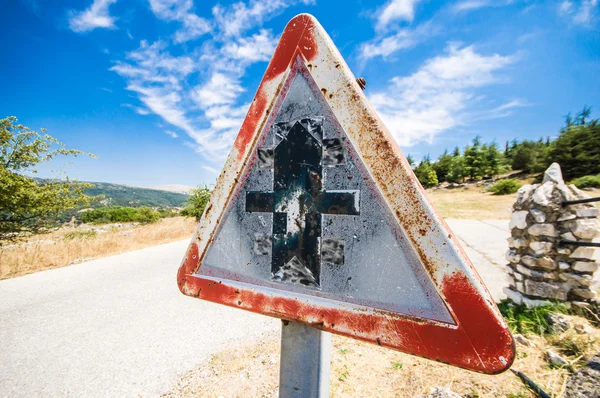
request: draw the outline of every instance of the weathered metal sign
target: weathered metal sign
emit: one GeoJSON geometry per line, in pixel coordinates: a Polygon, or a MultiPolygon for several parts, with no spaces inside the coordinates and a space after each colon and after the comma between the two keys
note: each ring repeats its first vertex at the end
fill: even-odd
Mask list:
{"type": "Polygon", "coordinates": [[[514,358],[514,342],[489,294],[452,232],[436,213],[401,152],[370,105],[332,41],[313,16],[302,14],[291,20],[284,31],[237,138],[178,273],[178,284],[183,294],[271,316],[301,322],[320,329],[481,372],[496,373],[508,369],[514,358]]]}

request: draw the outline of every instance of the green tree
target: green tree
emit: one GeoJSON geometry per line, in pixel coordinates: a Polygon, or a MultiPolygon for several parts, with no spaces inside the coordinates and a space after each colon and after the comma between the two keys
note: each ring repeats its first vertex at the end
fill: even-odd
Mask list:
{"type": "Polygon", "coordinates": [[[481,137],[477,135],[473,140],[473,145],[466,147],[464,151],[465,165],[467,175],[472,179],[483,176],[485,168],[485,158],[483,148],[482,150],[481,137]]]}
{"type": "Polygon", "coordinates": [[[463,156],[456,156],[452,158],[449,172],[447,176],[447,181],[452,182],[463,182],[467,174],[466,170],[465,161],[463,156]]]}
{"type": "MultiPolygon", "coordinates": [[[[40,134],[18,123],[16,116],[0,119],[0,243],[16,240],[24,235],[43,232],[56,225],[55,217],[67,210],[89,205],[91,198],[84,194],[84,190],[92,185],[69,180],[56,180],[42,181],[26,176],[37,173],[37,165],[48,162],[58,156],[94,156],[78,150],[67,149],[64,144],[47,134],[40,134]]],[[[45,133],[45,128],[40,131],[45,133]]]]}
{"type": "Polygon", "coordinates": [[[189,198],[185,207],[181,212],[181,214],[187,217],[195,217],[196,221],[199,221],[205,208],[209,201],[211,192],[206,186],[202,187],[198,186],[198,187],[192,190],[189,198]]]}
{"type": "Polygon", "coordinates": [[[512,153],[511,165],[513,170],[521,170],[527,172],[543,172],[551,162],[549,155],[549,146],[545,143],[543,139],[536,141],[526,140],[517,144],[512,153]]]}
{"type": "Polygon", "coordinates": [[[447,177],[450,171],[451,164],[453,156],[449,154],[446,149],[444,152],[432,166],[436,173],[437,177],[439,181],[447,181],[447,177]]]}
{"type": "Polygon", "coordinates": [[[437,175],[435,171],[432,166],[428,156],[424,158],[414,170],[415,174],[417,178],[425,188],[429,188],[438,184],[438,180],[437,175]]]}
{"type": "Polygon", "coordinates": [[[490,143],[492,144],[488,144],[483,147],[484,163],[485,167],[483,175],[493,177],[499,174],[503,171],[503,165],[504,161],[503,156],[495,142],[490,143]]]}
{"type": "Polygon", "coordinates": [[[594,175],[600,173],[600,123],[598,119],[588,121],[590,114],[590,107],[585,107],[575,118],[567,119],[566,126],[562,129],[558,138],[552,142],[548,148],[548,161],[554,161],[560,164],[564,177],[569,179],[586,175],[594,175]]]}
{"type": "Polygon", "coordinates": [[[415,162],[414,161],[414,157],[413,159],[412,155],[408,154],[406,158],[407,161],[411,168],[414,167],[415,162]]]}

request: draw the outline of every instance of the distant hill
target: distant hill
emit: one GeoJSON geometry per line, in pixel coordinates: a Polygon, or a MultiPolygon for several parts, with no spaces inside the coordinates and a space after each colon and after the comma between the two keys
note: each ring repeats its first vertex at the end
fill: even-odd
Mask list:
{"type": "Polygon", "coordinates": [[[94,185],[94,188],[85,189],[85,194],[92,196],[103,195],[106,197],[93,207],[104,206],[127,206],[136,207],[145,206],[166,208],[167,207],[183,207],[188,198],[188,194],[163,190],[135,187],[123,185],[100,182],[88,182],[94,185]]]}
{"type": "Polygon", "coordinates": [[[180,193],[187,194],[189,194],[192,189],[194,189],[194,187],[188,185],[180,184],[167,184],[163,185],[160,185],[147,187],[150,189],[180,193]]]}

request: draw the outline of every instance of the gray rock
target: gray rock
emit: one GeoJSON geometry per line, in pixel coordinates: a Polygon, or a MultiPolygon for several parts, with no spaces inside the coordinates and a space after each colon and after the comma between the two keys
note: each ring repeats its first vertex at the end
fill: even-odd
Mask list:
{"type": "Polygon", "coordinates": [[[550,252],[551,252],[553,244],[549,242],[546,242],[534,241],[529,244],[529,246],[537,255],[546,254],[550,252]]]}
{"type": "Polygon", "coordinates": [[[515,249],[516,249],[528,246],[527,245],[527,241],[523,239],[509,237],[508,239],[509,247],[515,249]]]}
{"type": "Polygon", "coordinates": [[[557,236],[557,233],[554,227],[554,225],[548,223],[546,224],[535,224],[528,228],[528,232],[530,235],[537,236],[544,236],[553,237],[557,236]]]}
{"type": "Polygon", "coordinates": [[[528,213],[527,211],[514,211],[511,215],[511,219],[509,225],[509,229],[517,228],[520,229],[525,229],[527,226],[526,218],[528,213]]]}
{"type": "Polygon", "coordinates": [[[556,269],[556,263],[549,256],[545,256],[541,258],[530,256],[521,256],[521,262],[529,267],[536,268],[542,268],[550,270],[556,269]]]}
{"type": "Polygon", "coordinates": [[[593,259],[595,254],[595,249],[592,247],[577,247],[570,256],[571,258],[586,259],[593,259]]]}
{"type": "Polygon", "coordinates": [[[570,264],[565,262],[559,262],[558,265],[559,269],[562,270],[566,270],[570,268],[570,264]]]}
{"type": "Polygon", "coordinates": [[[561,238],[565,240],[576,241],[576,237],[570,232],[566,232],[566,233],[561,234],[561,238]]]}
{"type": "Polygon", "coordinates": [[[538,297],[551,299],[566,300],[567,296],[566,291],[561,287],[550,283],[530,280],[525,280],[525,294],[538,297]]]}
{"type": "Polygon", "coordinates": [[[527,266],[530,267],[535,267],[536,265],[536,258],[532,256],[526,255],[521,257],[521,262],[527,266]]]}
{"type": "Polygon", "coordinates": [[[529,200],[534,189],[535,189],[536,185],[532,185],[528,184],[521,187],[517,192],[516,198],[516,202],[521,204],[529,200]]]}
{"type": "Polygon", "coordinates": [[[547,350],[545,354],[548,361],[551,365],[556,366],[563,366],[568,365],[568,362],[558,354],[551,350],[547,350]]]}
{"type": "Polygon", "coordinates": [[[550,270],[554,270],[557,266],[555,261],[549,256],[545,256],[538,259],[536,264],[537,266],[538,267],[550,270]]]}
{"type": "Polygon", "coordinates": [[[503,292],[507,297],[510,300],[514,303],[518,305],[519,305],[523,302],[524,296],[518,292],[507,287],[503,287],[503,292]]]}
{"type": "Polygon", "coordinates": [[[598,354],[589,361],[585,367],[575,372],[567,381],[565,392],[565,398],[596,398],[600,397],[600,354],[598,354]]]}
{"type": "Polygon", "coordinates": [[[596,219],[579,219],[575,221],[571,229],[574,235],[581,239],[591,240],[597,236],[600,232],[600,225],[596,219]]]}
{"type": "Polygon", "coordinates": [[[524,275],[535,278],[556,279],[557,277],[556,273],[554,272],[548,272],[532,270],[525,267],[520,264],[517,264],[516,269],[518,272],[524,275]]]}
{"type": "Polygon", "coordinates": [[[571,254],[571,250],[567,248],[559,248],[558,250],[557,248],[557,253],[566,255],[570,255],[571,254]]]}
{"type": "Polygon", "coordinates": [[[576,218],[577,216],[574,214],[570,212],[565,212],[556,220],[559,222],[561,222],[571,220],[576,218]]]}
{"type": "Polygon", "coordinates": [[[577,324],[576,326],[575,324],[574,330],[579,334],[592,334],[594,331],[594,329],[588,325],[586,324],[577,324]]]}
{"type": "Polygon", "coordinates": [[[588,272],[592,273],[596,271],[598,268],[598,263],[594,262],[587,262],[577,261],[579,262],[575,262],[572,268],[576,271],[581,272],[588,272]]]}
{"type": "Polygon", "coordinates": [[[546,215],[541,211],[537,209],[532,209],[531,208],[530,213],[537,224],[538,223],[544,223],[546,220],[546,215]]]}
{"type": "Polygon", "coordinates": [[[554,313],[546,313],[546,321],[547,321],[551,331],[555,333],[561,333],[567,330],[571,327],[569,320],[566,316],[560,314],[554,313]]]}
{"type": "Polygon", "coordinates": [[[563,281],[569,282],[573,282],[577,284],[582,286],[587,287],[591,286],[593,280],[591,275],[584,275],[576,274],[568,272],[563,272],[559,274],[559,279],[563,281]]]}
{"type": "Polygon", "coordinates": [[[575,288],[570,290],[570,294],[572,294],[576,296],[581,298],[590,300],[594,299],[596,295],[595,292],[589,289],[583,288],[575,288]]]}
{"type": "Polygon", "coordinates": [[[450,390],[442,387],[437,387],[431,389],[429,394],[415,396],[415,398],[462,398],[462,395],[461,395],[450,390]]]}
{"type": "Polygon", "coordinates": [[[514,279],[518,281],[522,281],[524,279],[523,275],[517,272],[514,272],[513,275],[514,279]]]}
{"type": "Polygon", "coordinates": [[[521,345],[529,347],[535,347],[535,345],[533,342],[522,335],[520,334],[516,334],[512,336],[516,342],[521,345]]]}
{"type": "Polygon", "coordinates": [[[546,306],[553,304],[550,301],[546,300],[531,299],[526,297],[523,297],[522,302],[522,304],[529,308],[532,308],[546,306]]]}
{"type": "Polygon", "coordinates": [[[554,188],[554,184],[550,181],[548,181],[537,187],[533,193],[532,198],[533,202],[541,206],[545,207],[549,205],[552,199],[552,193],[554,188]]]}
{"type": "Polygon", "coordinates": [[[516,282],[515,285],[516,290],[521,293],[525,293],[524,283],[522,282],[516,282]]]}
{"type": "Polygon", "coordinates": [[[508,250],[506,253],[505,257],[507,261],[508,261],[511,263],[517,263],[519,262],[521,257],[518,255],[516,251],[512,250],[508,250]]]}
{"type": "Polygon", "coordinates": [[[562,175],[561,169],[559,164],[555,162],[551,164],[544,174],[543,183],[550,182],[548,181],[558,184],[564,184],[564,181],[562,175]]]}
{"type": "Polygon", "coordinates": [[[595,218],[598,216],[599,210],[596,208],[583,208],[581,209],[577,209],[576,212],[577,217],[584,218],[595,218]]]}

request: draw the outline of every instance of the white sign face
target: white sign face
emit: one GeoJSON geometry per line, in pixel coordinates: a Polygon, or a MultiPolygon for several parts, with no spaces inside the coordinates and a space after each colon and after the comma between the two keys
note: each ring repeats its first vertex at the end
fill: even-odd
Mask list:
{"type": "Polygon", "coordinates": [[[301,322],[317,328],[484,373],[497,373],[507,369],[514,358],[514,342],[492,299],[451,231],[436,213],[400,151],[373,109],[327,34],[312,16],[301,14],[288,23],[246,117],[178,273],[178,287],[186,295],[266,315],[301,322]]]}
{"type": "Polygon", "coordinates": [[[452,318],[401,229],[383,200],[360,158],[334,116],[299,56],[292,66],[269,121],[262,131],[244,174],[210,246],[198,274],[250,283],[272,288],[341,300],[421,318],[453,323],[452,318]]]}

